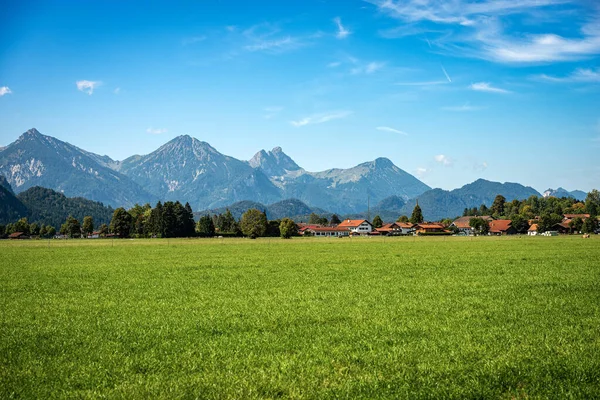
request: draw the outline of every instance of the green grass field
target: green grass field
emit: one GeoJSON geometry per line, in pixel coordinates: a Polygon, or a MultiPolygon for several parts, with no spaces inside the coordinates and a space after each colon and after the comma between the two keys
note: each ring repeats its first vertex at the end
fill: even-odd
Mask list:
{"type": "Polygon", "coordinates": [[[0,241],[0,398],[278,398],[587,398],[600,398],[600,237],[585,240],[580,237],[443,238],[261,239],[256,241],[231,239],[149,240],[0,241]]]}

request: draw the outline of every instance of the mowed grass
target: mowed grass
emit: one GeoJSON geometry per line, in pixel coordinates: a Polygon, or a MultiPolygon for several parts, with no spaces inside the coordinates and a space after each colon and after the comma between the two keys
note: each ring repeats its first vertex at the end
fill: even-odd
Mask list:
{"type": "Polygon", "coordinates": [[[27,241],[0,242],[0,398],[314,398],[600,398],[600,238],[584,239],[580,237],[444,238],[267,239],[117,240],[27,241]]]}

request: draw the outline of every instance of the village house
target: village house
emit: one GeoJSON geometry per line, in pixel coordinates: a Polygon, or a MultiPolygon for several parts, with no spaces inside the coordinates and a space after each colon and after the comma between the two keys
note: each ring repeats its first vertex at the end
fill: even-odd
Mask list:
{"type": "Polygon", "coordinates": [[[346,228],[342,228],[338,227],[310,227],[304,230],[305,235],[308,233],[314,236],[320,237],[321,236],[336,237],[340,237],[349,236],[350,230],[346,228]]]}
{"type": "Polygon", "coordinates": [[[322,227],[321,225],[311,224],[297,223],[298,231],[299,235],[303,235],[308,231],[309,236],[312,233],[311,229],[317,228],[321,228],[322,227]]]}
{"type": "Polygon", "coordinates": [[[365,220],[353,220],[347,219],[338,224],[337,228],[345,228],[349,230],[352,235],[366,235],[370,234],[373,230],[373,226],[369,221],[365,220]]]}
{"type": "Polygon", "coordinates": [[[29,239],[29,236],[25,235],[25,233],[23,232],[14,232],[8,236],[8,239],[29,239]]]}
{"type": "Polygon", "coordinates": [[[512,220],[493,220],[489,222],[489,233],[492,235],[512,235],[518,233],[516,229],[512,226],[512,220]]]}
{"type": "Polygon", "coordinates": [[[437,233],[442,233],[447,232],[445,229],[444,225],[439,223],[419,223],[421,224],[416,224],[414,228],[416,234],[437,233]]]}
{"type": "Polygon", "coordinates": [[[385,224],[380,228],[376,228],[376,232],[382,235],[387,236],[393,236],[406,235],[413,231],[412,230],[413,224],[407,223],[393,222],[395,223],[389,223],[385,224]]]}
{"type": "Polygon", "coordinates": [[[457,228],[459,232],[463,233],[467,235],[474,235],[473,229],[470,225],[470,220],[473,218],[481,218],[489,222],[494,220],[491,216],[464,216],[459,218],[452,222],[453,223],[449,226],[453,226],[457,228]]]}
{"type": "Polygon", "coordinates": [[[403,223],[405,222],[398,222],[396,223],[401,229],[401,234],[404,235],[408,235],[413,233],[414,231],[415,224],[409,222],[403,223]]]}
{"type": "Polygon", "coordinates": [[[533,224],[529,227],[527,235],[528,234],[530,236],[536,236],[538,233],[538,226],[537,224],[533,224]]]}

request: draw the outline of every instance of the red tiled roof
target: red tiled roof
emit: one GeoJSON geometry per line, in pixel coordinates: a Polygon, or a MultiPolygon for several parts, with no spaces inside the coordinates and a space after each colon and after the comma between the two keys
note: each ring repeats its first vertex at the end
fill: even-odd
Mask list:
{"type": "Polygon", "coordinates": [[[308,228],[311,230],[317,232],[347,232],[348,230],[348,228],[341,227],[341,229],[338,225],[338,227],[320,227],[308,228]]]}
{"type": "Polygon", "coordinates": [[[444,227],[442,224],[432,223],[420,223],[415,226],[425,229],[444,229],[444,227]]]}
{"type": "Polygon", "coordinates": [[[452,224],[458,228],[464,228],[462,229],[470,228],[470,220],[473,218],[481,218],[489,222],[493,220],[494,219],[490,216],[464,216],[455,220],[452,224]]]}
{"type": "Polygon", "coordinates": [[[585,219],[590,217],[590,214],[564,214],[564,219],[569,219],[580,218],[585,219]]]}
{"type": "Polygon", "coordinates": [[[10,238],[18,238],[25,234],[22,232],[15,232],[11,234],[7,237],[10,238]]]}
{"type": "Polygon", "coordinates": [[[404,229],[409,229],[415,226],[413,224],[409,222],[406,223],[400,222],[395,223],[400,227],[404,229]]]}
{"type": "Polygon", "coordinates": [[[528,231],[536,231],[538,230],[538,226],[537,224],[533,224],[529,227],[528,231]]]}
{"type": "Polygon", "coordinates": [[[338,224],[338,227],[343,227],[352,228],[360,226],[363,223],[368,221],[363,219],[361,220],[353,220],[347,219],[338,224]]]}
{"type": "Polygon", "coordinates": [[[382,230],[380,229],[389,230],[393,230],[395,225],[396,229],[401,227],[396,223],[386,223],[388,224],[384,224],[381,228],[377,228],[377,230],[382,230]]]}
{"type": "Polygon", "coordinates": [[[494,220],[489,223],[490,228],[490,232],[494,233],[495,232],[502,232],[506,231],[511,227],[512,221],[510,220],[494,220]]]}

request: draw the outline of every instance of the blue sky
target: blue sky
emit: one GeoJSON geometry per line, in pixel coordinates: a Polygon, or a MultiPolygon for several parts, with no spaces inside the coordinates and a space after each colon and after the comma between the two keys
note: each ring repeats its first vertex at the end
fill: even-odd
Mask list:
{"type": "Polygon", "coordinates": [[[117,159],[150,152],[174,137],[185,133],[209,143],[225,154],[248,160],[256,151],[281,146],[299,165],[310,171],[350,166],[384,156],[433,187],[454,189],[481,177],[489,180],[517,182],[542,190],[561,186],[569,190],[600,188],[600,4],[590,0],[426,0],[180,1],[2,1],[3,22],[0,26],[0,146],[7,145],[31,127],[85,149],[117,159]]]}

